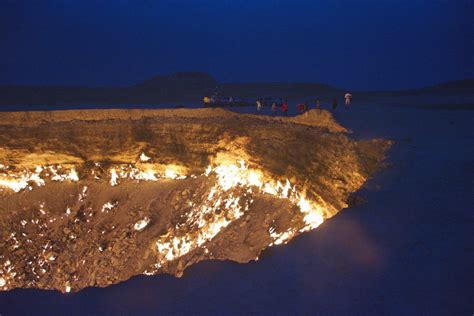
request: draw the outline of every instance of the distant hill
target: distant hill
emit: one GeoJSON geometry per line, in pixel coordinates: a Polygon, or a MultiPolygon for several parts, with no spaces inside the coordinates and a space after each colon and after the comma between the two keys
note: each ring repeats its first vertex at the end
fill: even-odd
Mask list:
{"type": "Polygon", "coordinates": [[[192,100],[207,94],[211,94],[215,89],[217,82],[209,75],[205,73],[191,72],[187,73],[183,72],[164,76],[157,76],[137,85],[126,87],[116,87],[108,88],[104,87],[90,88],[86,87],[34,86],[0,86],[0,104],[68,104],[91,103],[116,104],[123,103],[149,103],[172,102],[186,100],[192,100]]]}
{"type": "Polygon", "coordinates": [[[462,80],[450,81],[426,87],[413,89],[396,90],[388,91],[359,91],[357,95],[376,96],[392,96],[415,95],[425,94],[444,95],[457,95],[474,94],[474,79],[466,79],[462,80]]]}
{"type": "Polygon", "coordinates": [[[451,81],[439,84],[424,88],[412,90],[410,91],[431,92],[441,94],[474,94],[474,79],[467,79],[461,80],[451,81]]]}
{"type": "Polygon", "coordinates": [[[203,90],[212,89],[218,85],[217,81],[209,74],[197,72],[181,72],[173,74],[156,76],[133,87],[136,88],[145,90],[156,89],[163,91],[169,90],[182,91],[189,91],[202,93],[203,90]]]}
{"type": "MultiPolygon", "coordinates": [[[[219,84],[210,74],[199,72],[181,72],[172,74],[156,76],[139,84],[127,87],[94,87],[34,86],[0,86],[0,104],[9,105],[19,105],[42,104],[46,105],[65,104],[125,104],[134,103],[139,104],[174,103],[199,100],[205,95],[209,95],[217,91],[222,95],[238,97],[246,97],[251,98],[269,95],[289,98],[320,97],[331,98],[344,92],[346,90],[324,84],[312,83],[227,83],[219,84]]],[[[402,95],[433,94],[474,94],[474,79],[465,80],[453,81],[424,88],[398,91],[362,92],[357,92],[359,99],[366,97],[402,95]]]]}

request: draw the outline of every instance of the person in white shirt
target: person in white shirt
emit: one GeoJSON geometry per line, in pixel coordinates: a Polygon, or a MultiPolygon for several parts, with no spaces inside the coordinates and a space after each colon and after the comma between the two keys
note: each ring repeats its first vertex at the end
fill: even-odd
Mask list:
{"type": "Polygon", "coordinates": [[[262,107],[262,104],[260,100],[258,100],[256,101],[257,107],[257,111],[260,111],[262,107]]]}
{"type": "Polygon", "coordinates": [[[345,105],[348,106],[351,104],[352,95],[350,93],[346,93],[344,97],[345,99],[345,105]]]}

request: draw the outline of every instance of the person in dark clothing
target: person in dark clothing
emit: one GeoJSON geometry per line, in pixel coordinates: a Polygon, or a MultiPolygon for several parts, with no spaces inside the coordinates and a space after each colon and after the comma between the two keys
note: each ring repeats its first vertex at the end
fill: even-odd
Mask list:
{"type": "Polygon", "coordinates": [[[277,106],[276,102],[273,102],[271,109],[273,115],[276,115],[277,107],[277,106]]]}
{"type": "Polygon", "coordinates": [[[337,101],[336,97],[335,99],[334,97],[332,104],[332,109],[336,109],[338,104],[337,101]]]}
{"type": "Polygon", "coordinates": [[[316,108],[319,109],[320,109],[320,100],[318,97],[316,100],[316,108]]]}

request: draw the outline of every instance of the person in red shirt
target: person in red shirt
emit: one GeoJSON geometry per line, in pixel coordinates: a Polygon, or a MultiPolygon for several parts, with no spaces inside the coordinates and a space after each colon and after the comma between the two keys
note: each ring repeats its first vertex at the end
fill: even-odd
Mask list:
{"type": "Polygon", "coordinates": [[[281,108],[283,115],[287,116],[288,106],[287,107],[287,102],[285,102],[287,101],[283,102],[281,108]]]}
{"type": "Polygon", "coordinates": [[[300,114],[304,112],[304,105],[305,104],[301,103],[297,105],[297,110],[300,114]]]}

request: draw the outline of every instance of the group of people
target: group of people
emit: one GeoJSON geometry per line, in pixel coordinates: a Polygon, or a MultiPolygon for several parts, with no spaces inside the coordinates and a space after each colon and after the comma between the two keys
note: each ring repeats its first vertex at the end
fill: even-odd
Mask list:
{"type": "MultiPolygon", "coordinates": [[[[350,93],[346,93],[344,96],[346,106],[350,106],[352,99],[352,95],[350,93]]],[[[338,105],[337,100],[335,97],[332,102],[332,109],[336,109],[338,105]]]]}
{"type": "MultiPolygon", "coordinates": [[[[288,115],[288,103],[286,98],[282,103],[278,104],[275,102],[272,103],[271,108],[272,114],[276,116],[278,108],[279,106],[283,115],[286,116],[288,115]]],[[[308,101],[297,104],[296,107],[298,113],[304,113],[310,109],[308,101]]],[[[350,93],[346,93],[344,96],[346,106],[350,106],[352,100],[352,96],[350,93]]],[[[256,103],[258,113],[262,110],[263,105],[261,100],[257,100],[256,103]]],[[[332,109],[336,109],[338,105],[337,97],[332,100],[332,109]]],[[[318,97],[315,102],[315,109],[321,109],[321,103],[318,97]]]]}
{"type": "MultiPolygon", "coordinates": [[[[271,110],[273,115],[276,115],[278,107],[282,108],[281,109],[282,114],[286,116],[288,115],[288,110],[287,99],[279,104],[276,103],[278,102],[273,102],[271,106],[271,110]]],[[[260,112],[262,109],[263,105],[261,100],[257,100],[256,103],[257,107],[257,111],[260,112]]]]}

